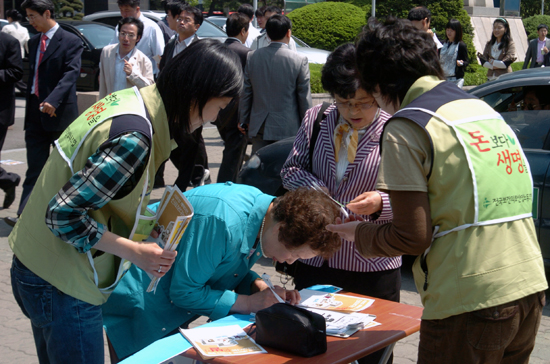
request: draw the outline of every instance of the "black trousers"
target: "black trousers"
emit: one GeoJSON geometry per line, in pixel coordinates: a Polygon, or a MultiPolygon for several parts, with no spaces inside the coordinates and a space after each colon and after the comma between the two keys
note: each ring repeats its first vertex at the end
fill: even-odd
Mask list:
{"type": "MultiPolygon", "coordinates": [[[[179,146],[171,152],[170,159],[178,171],[178,176],[174,184],[183,192],[186,190],[190,182],[194,183],[202,178],[205,169],[208,169],[208,159],[204,141],[202,134],[202,126],[187,137],[183,146],[179,146]]],[[[155,181],[155,185],[164,185],[163,174],[164,174],[165,164],[163,163],[156,173],[155,181]]]]}
{"type": "Polygon", "coordinates": [[[25,125],[25,141],[27,152],[27,168],[20,203],[17,214],[20,215],[25,207],[27,200],[50,154],[50,148],[54,142],[61,135],[62,131],[47,131],[42,128],[40,121],[40,115],[38,98],[34,95],[27,99],[28,105],[26,109],[32,111],[33,115],[26,117],[38,120],[37,125],[25,125]]]}
{"type": "MultiPolygon", "coordinates": [[[[0,166],[0,189],[4,190],[13,186],[19,182],[20,178],[18,174],[8,172],[0,166]]],[[[0,150],[2,149],[5,139],[7,133],[8,127],[7,125],[0,125],[0,150]]]]}
{"type": "MultiPolygon", "coordinates": [[[[326,261],[322,267],[315,267],[302,263],[298,261],[296,269],[294,281],[295,285],[298,290],[317,284],[328,284],[337,286],[347,291],[382,299],[398,302],[400,298],[401,278],[401,273],[400,268],[377,272],[356,272],[330,268],[326,261]]],[[[382,349],[358,360],[362,364],[377,364],[385,351],[382,349]]],[[[388,362],[393,363],[393,353],[388,362]]]]}
{"type": "Polygon", "coordinates": [[[229,181],[236,182],[239,171],[243,163],[245,153],[247,146],[247,137],[240,132],[236,125],[228,125],[224,127],[217,126],[220,135],[224,143],[224,147],[222,161],[218,172],[217,183],[221,183],[229,181]]]}

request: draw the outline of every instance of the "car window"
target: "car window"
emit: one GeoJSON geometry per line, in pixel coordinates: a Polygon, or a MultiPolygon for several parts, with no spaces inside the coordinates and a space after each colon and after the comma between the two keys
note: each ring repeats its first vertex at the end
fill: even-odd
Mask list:
{"type": "Polygon", "coordinates": [[[530,110],[523,107],[524,92],[522,87],[516,87],[495,92],[487,95],[481,98],[498,112],[517,135],[520,143],[523,148],[536,149],[549,149],[550,145],[547,141],[550,130],[550,110],[530,110]]]}
{"type": "Polygon", "coordinates": [[[304,47],[309,48],[309,46],[304,42],[300,39],[294,36],[291,37],[295,40],[296,44],[296,47],[299,48],[304,47]]]}
{"type": "Polygon", "coordinates": [[[75,27],[88,39],[95,49],[102,48],[109,44],[113,37],[114,33],[113,29],[109,27],[96,24],[82,24],[75,27]]]}
{"type": "Polygon", "coordinates": [[[116,27],[118,23],[118,22],[121,18],[121,16],[108,16],[104,17],[93,19],[94,22],[97,22],[113,26],[114,27],[116,27]]]}
{"type": "Polygon", "coordinates": [[[218,27],[214,25],[208,21],[204,20],[202,24],[199,28],[197,32],[197,36],[200,38],[209,37],[227,37],[226,33],[218,27]]]}

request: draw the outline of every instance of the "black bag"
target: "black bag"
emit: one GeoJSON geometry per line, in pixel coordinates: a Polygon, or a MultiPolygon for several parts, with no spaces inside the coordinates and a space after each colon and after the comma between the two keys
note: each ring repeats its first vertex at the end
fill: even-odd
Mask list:
{"type": "Polygon", "coordinates": [[[256,312],[256,343],[287,352],[293,353],[305,357],[309,357],[325,353],[327,349],[326,330],[326,325],[324,317],[316,313],[288,304],[282,303],[278,303],[256,312]]]}

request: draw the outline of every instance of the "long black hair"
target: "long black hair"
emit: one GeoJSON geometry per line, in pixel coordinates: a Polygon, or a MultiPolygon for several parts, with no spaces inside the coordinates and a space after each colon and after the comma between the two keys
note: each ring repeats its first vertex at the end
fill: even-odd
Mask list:
{"type": "MultiPolygon", "coordinates": [[[[459,21],[455,19],[450,19],[445,28],[446,29],[451,29],[455,31],[455,37],[453,43],[457,44],[462,41],[463,37],[463,32],[462,27],[460,21],[459,21]]],[[[447,40],[450,42],[448,39],[447,40]]]]}
{"type": "Polygon", "coordinates": [[[234,98],[240,95],[243,84],[242,66],[239,58],[234,52],[218,41],[213,39],[204,39],[195,41],[170,61],[162,70],[156,84],[164,104],[170,127],[171,136],[177,141],[183,139],[185,135],[190,133],[190,110],[194,107],[198,108],[199,116],[202,117],[202,111],[208,101],[213,98],[226,97],[234,98]]]}
{"type": "MultiPolygon", "coordinates": [[[[494,21],[493,25],[498,22],[504,25],[505,29],[505,32],[501,40],[501,42],[499,46],[499,49],[508,48],[509,43],[511,39],[510,28],[509,24],[507,20],[503,18],[498,18],[494,21]]],[[[497,38],[495,37],[493,32],[492,31],[491,36],[490,45],[494,45],[497,40],[497,38]]]]}

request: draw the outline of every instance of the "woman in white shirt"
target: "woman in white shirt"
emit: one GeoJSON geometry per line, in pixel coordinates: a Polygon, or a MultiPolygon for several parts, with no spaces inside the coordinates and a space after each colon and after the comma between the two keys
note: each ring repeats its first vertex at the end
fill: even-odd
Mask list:
{"type": "Polygon", "coordinates": [[[503,18],[497,18],[493,24],[493,33],[490,40],[486,44],[483,54],[478,54],[482,65],[489,69],[487,73],[488,81],[494,80],[499,76],[505,73],[511,73],[512,71],[510,65],[517,59],[516,54],[516,49],[510,33],[510,28],[507,20],[503,18]]]}
{"type": "Polygon", "coordinates": [[[2,28],[2,32],[8,33],[14,37],[19,41],[21,48],[21,55],[23,59],[25,55],[25,51],[29,52],[27,44],[30,37],[27,29],[19,24],[22,19],[22,15],[15,9],[6,11],[6,17],[9,23],[9,24],[2,28]]]}

